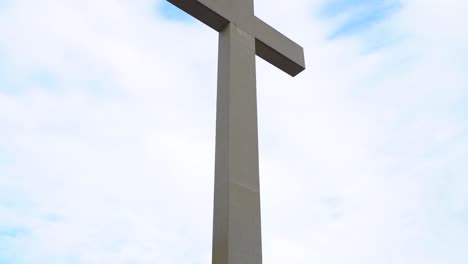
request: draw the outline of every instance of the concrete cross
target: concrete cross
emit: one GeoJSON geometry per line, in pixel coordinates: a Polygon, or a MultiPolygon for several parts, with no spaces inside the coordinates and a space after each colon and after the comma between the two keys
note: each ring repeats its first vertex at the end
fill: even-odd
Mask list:
{"type": "Polygon", "coordinates": [[[258,18],[254,16],[254,0],[167,0],[207,25],[219,32],[219,44],[216,133],[214,210],[212,260],[212,264],[262,264],[262,259],[258,146],[255,55],[259,56],[292,76],[296,75],[305,69],[304,54],[302,48],[258,18]]]}

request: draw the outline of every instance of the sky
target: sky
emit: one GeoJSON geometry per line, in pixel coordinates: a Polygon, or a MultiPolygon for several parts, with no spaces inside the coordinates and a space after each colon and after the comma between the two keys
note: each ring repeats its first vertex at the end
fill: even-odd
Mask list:
{"type": "MultiPolygon", "coordinates": [[[[211,263],[211,252],[216,90],[217,33],[161,0],[0,0],[0,264],[82,264],[211,263]]],[[[380,264],[465,264],[468,260],[468,35],[468,2],[456,0],[306,0],[283,1],[255,0],[255,14],[304,47],[307,69],[294,79],[258,57],[257,72],[263,250],[263,263],[380,264]]]]}

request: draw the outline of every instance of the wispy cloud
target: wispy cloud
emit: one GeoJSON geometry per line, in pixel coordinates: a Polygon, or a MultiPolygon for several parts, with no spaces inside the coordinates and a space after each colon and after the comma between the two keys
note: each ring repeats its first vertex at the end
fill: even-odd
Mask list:
{"type": "Polygon", "coordinates": [[[321,4],[317,15],[324,20],[335,24],[330,30],[327,37],[331,40],[348,37],[358,34],[361,39],[365,40],[366,44],[363,52],[373,52],[379,49],[397,44],[403,39],[401,32],[396,31],[393,27],[388,25],[388,21],[403,8],[403,3],[398,0],[379,1],[367,0],[340,0],[338,1],[325,1],[321,4]]]}

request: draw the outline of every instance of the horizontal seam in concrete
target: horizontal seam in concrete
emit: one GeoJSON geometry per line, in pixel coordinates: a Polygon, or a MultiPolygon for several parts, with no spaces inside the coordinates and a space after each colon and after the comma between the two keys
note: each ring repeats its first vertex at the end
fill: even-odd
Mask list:
{"type": "Polygon", "coordinates": [[[259,193],[260,192],[259,188],[258,190],[256,190],[252,188],[247,186],[231,180],[228,182],[231,184],[233,184],[237,186],[247,190],[255,193],[259,193]]]}

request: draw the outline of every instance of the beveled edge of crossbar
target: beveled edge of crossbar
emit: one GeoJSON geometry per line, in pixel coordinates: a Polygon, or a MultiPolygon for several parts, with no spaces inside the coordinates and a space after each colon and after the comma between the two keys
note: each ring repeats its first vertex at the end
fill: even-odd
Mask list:
{"type": "Polygon", "coordinates": [[[305,69],[305,64],[304,51],[302,47],[260,19],[255,17],[253,25],[253,30],[252,34],[256,37],[256,54],[260,57],[294,77],[305,69]]]}
{"type": "Polygon", "coordinates": [[[229,22],[226,15],[222,13],[222,7],[218,7],[212,0],[166,0],[176,6],[208,26],[219,32],[225,28],[229,22]]]}

